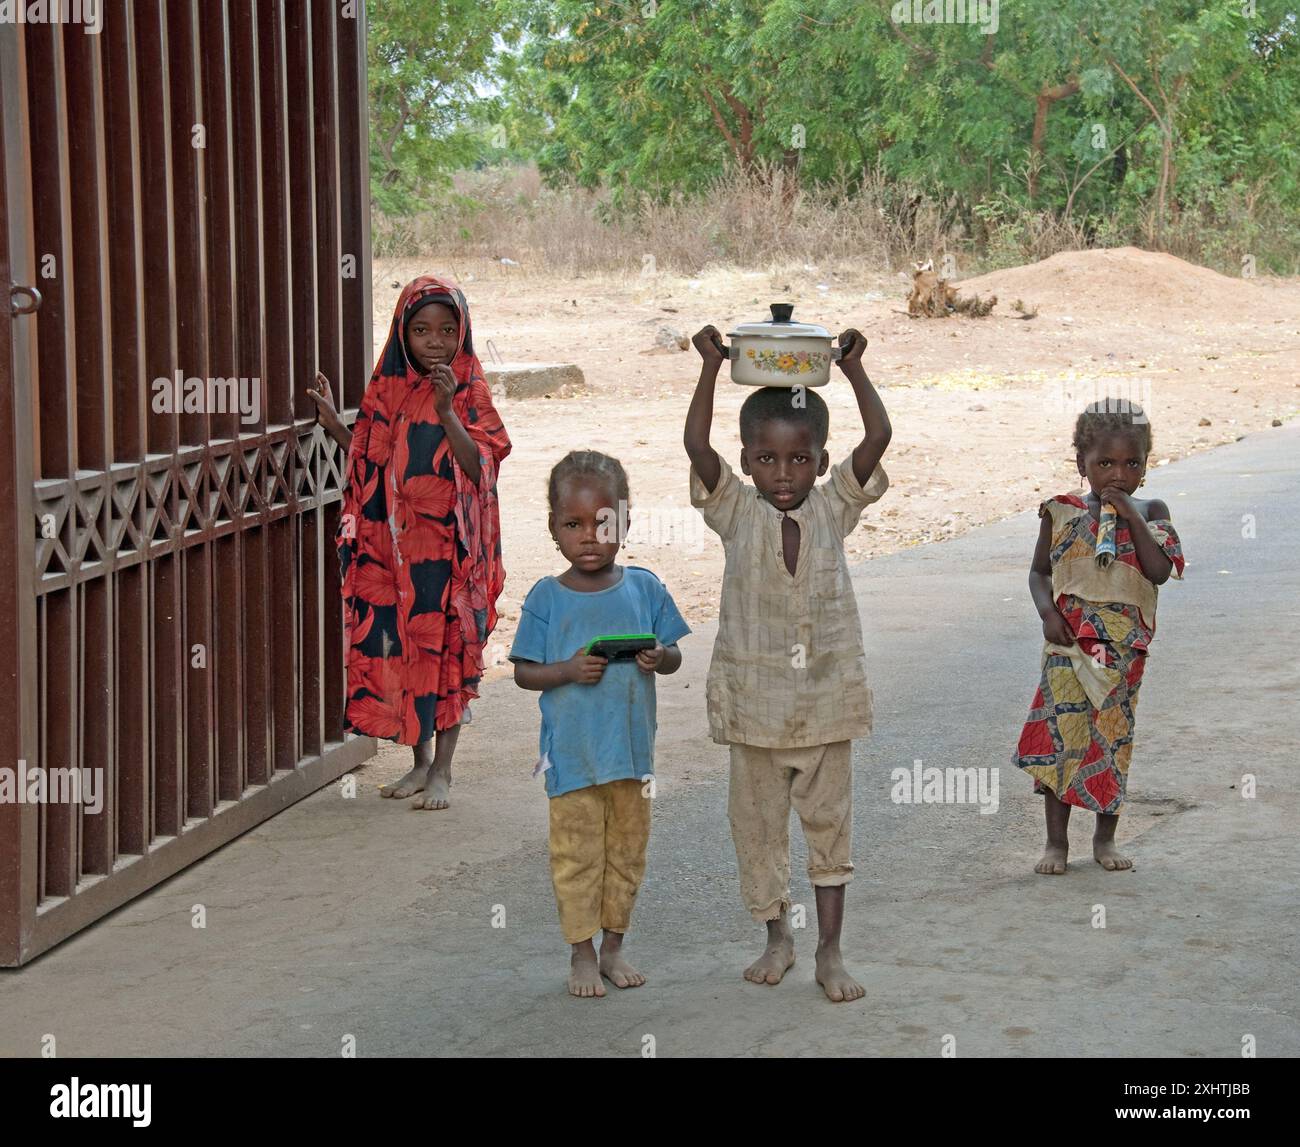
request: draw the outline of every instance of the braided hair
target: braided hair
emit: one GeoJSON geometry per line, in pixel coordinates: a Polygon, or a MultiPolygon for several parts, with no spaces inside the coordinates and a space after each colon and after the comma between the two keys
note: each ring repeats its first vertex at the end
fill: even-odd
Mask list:
{"type": "Polygon", "coordinates": [[[572,481],[587,478],[593,479],[611,488],[617,498],[625,503],[629,502],[629,483],[625,469],[617,459],[597,451],[585,450],[575,450],[568,453],[551,471],[548,482],[548,502],[552,512],[556,508],[562,487],[572,481]]]}

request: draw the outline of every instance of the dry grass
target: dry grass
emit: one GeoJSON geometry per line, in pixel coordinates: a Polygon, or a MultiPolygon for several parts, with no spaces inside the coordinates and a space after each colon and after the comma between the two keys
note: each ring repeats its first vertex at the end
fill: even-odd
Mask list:
{"type": "Polygon", "coordinates": [[[689,198],[677,193],[661,199],[641,195],[617,208],[609,192],[546,188],[532,168],[459,173],[452,194],[438,211],[406,219],[374,219],[375,254],[383,256],[424,255],[450,260],[513,259],[524,269],[569,276],[596,273],[640,274],[650,256],[657,271],[690,276],[716,266],[763,266],[810,263],[847,272],[869,266],[878,271],[900,268],[915,256],[943,250],[952,225],[939,208],[919,194],[900,192],[874,177],[855,190],[845,181],[802,190],[788,200],[780,173],[721,175],[705,194],[689,198]]]}
{"type": "MultiPolygon", "coordinates": [[[[1138,222],[1063,220],[1051,211],[1026,211],[1002,193],[965,211],[869,172],[855,184],[845,177],[788,195],[779,170],[723,174],[702,195],[632,196],[619,205],[608,191],[546,187],[533,167],[460,172],[437,210],[408,218],[374,217],[374,250],[380,257],[433,257],[444,265],[512,260],[511,273],[577,277],[600,274],[636,275],[649,265],[657,272],[695,277],[710,268],[775,268],[814,264],[821,273],[849,278],[908,269],[913,261],[955,256],[962,275],[1040,261],[1062,251],[1139,242],[1138,222]]],[[[1237,204],[1230,220],[1221,206],[1183,214],[1166,237],[1166,247],[1183,257],[1238,275],[1241,250],[1260,252],[1266,244],[1260,213],[1237,204]]],[[[1296,260],[1297,237],[1289,229],[1269,226],[1283,267],[1296,260]]]]}

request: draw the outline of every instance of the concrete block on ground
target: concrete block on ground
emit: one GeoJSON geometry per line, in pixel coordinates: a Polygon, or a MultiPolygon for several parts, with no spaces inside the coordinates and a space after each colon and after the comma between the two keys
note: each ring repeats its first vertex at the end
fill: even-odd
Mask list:
{"type": "Polygon", "coordinates": [[[573,363],[505,363],[484,363],[485,377],[494,394],[512,398],[539,398],[544,396],[585,390],[585,380],[581,369],[573,363]]]}

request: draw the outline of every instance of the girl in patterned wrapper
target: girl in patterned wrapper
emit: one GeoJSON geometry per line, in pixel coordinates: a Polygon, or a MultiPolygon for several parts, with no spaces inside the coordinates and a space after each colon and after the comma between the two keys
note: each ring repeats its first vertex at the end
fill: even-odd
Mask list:
{"type": "Polygon", "coordinates": [[[1035,872],[1061,875],[1067,868],[1069,815],[1072,805],[1090,809],[1097,815],[1093,846],[1095,860],[1108,871],[1131,869],[1132,861],[1118,851],[1114,839],[1126,787],[1138,694],[1155,625],[1157,588],[1172,576],[1181,579],[1184,567],[1181,545],[1163,501],[1132,496],[1142,484],[1152,443],[1151,426],[1142,408],[1125,400],[1106,399],[1089,406],[1077,419],[1073,441],[1078,469],[1089,492],[1052,497],[1040,505],[1041,527],[1029,578],[1030,593],[1043,621],[1044,647],[1041,681],[1012,761],[1034,778],[1034,790],[1044,796],[1048,844],[1035,872]],[[1115,508],[1115,558],[1107,565],[1096,560],[1099,521],[1104,504],[1115,508]]]}
{"type": "Polygon", "coordinates": [[[413,747],[413,767],[402,779],[380,788],[382,797],[416,797],[413,808],[448,809],[452,756],[482,675],[485,644],[497,621],[496,603],[506,577],[501,556],[497,473],[511,446],[474,351],[468,306],[462,290],[451,280],[422,275],[405,286],[397,301],[389,334],[350,432],[335,410],[328,381],[318,373],[316,388],[308,390],[324,427],[348,452],[338,544],[341,563],[347,669],[345,728],[413,747]]]}
{"type": "Polygon", "coordinates": [[[673,674],[682,663],[677,641],[689,632],[664,584],[648,569],[614,563],[628,528],[628,479],[618,460],[594,451],[572,451],[552,471],[548,486],[549,530],[569,568],[535,583],[525,599],[510,656],[519,686],[539,692],[542,718],[537,769],[544,776],[549,805],[551,874],[563,933],[572,950],[568,990],[574,997],[604,997],[603,978],[620,988],[641,987],[646,978],[626,960],[622,945],[643,875],[651,821],[651,786],[656,726],[655,674],[673,674]],[[611,660],[583,651],[595,637],[618,634],[654,634],[655,647],[637,652],[634,660],[611,660]],[[603,933],[599,955],[591,942],[597,931],[603,933]]]}

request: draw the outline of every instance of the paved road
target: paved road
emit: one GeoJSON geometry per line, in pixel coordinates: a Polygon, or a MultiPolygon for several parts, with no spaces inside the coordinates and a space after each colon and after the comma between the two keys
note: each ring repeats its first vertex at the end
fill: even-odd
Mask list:
{"type": "MultiPolygon", "coordinates": [[[[334,1055],[350,1034],[360,1055],[638,1055],[651,1035],[658,1055],[936,1055],[949,1034],[959,1055],[1239,1056],[1243,1037],[1254,1036],[1260,1056],[1300,1055],[1297,1009],[1297,662],[1293,640],[1300,604],[1298,427],[1266,432],[1158,471],[1149,487],[1170,503],[1190,560],[1187,582],[1163,590],[1159,631],[1143,691],[1128,813],[1120,831],[1137,861],[1132,873],[1106,874],[1090,860],[1088,818],[1076,817],[1071,872],[1054,880],[1031,874],[1041,841],[1040,805],[1007,761],[1035,684],[1039,641],[1024,576],[1037,523],[1028,512],[957,539],[872,561],[855,570],[877,703],[877,734],[855,746],[857,879],[849,891],[846,951],[869,991],[858,1005],[829,1006],[812,980],[813,925],[798,937],[799,964],[776,990],[744,984],[739,974],[761,939],[739,904],[726,818],[726,751],[704,735],[703,685],[713,627],[686,639],[684,671],[661,682],[660,784],[649,869],[629,948],[652,978],[646,988],[578,1002],[563,993],[565,962],[545,861],[546,801],[526,772],[535,755],[536,701],[507,682],[489,689],[463,739],[451,813],[415,813],[376,798],[372,789],[402,764],[391,754],[360,772],[361,794],[351,801],[332,788],[307,799],[19,972],[0,974],[0,1054],[35,1055],[42,1035],[55,1034],[59,1055],[334,1055]],[[1000,766],[999,811],[983,816],[976,806],[892,804],[890,770],[919,760],[927,766],[1000,766]],[[190,907],[205,904],[207,928],[191,928],[190,907]],[[1257,798],[1242,799],[1244,773],[1258,777],[1257,798]],[[1106,928],[1093,928],[1094,905],[1105,906],[1106,928]],[[1243,516],[1254,515],[1254,538],[1243,537],[1243,516]]],[[[794,898],[812,904],[801,873],[794,898]]]]}

